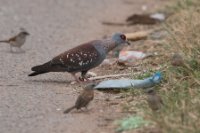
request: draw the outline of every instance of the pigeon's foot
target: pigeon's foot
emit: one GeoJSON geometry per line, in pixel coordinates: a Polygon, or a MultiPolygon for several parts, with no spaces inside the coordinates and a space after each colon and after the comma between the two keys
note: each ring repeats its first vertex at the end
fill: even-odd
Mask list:
{"type": "Polygon", "coordinates": [[[90,80],[86,77],[79,77],[79,81],[84,82],[90,82],[90,80]]]}

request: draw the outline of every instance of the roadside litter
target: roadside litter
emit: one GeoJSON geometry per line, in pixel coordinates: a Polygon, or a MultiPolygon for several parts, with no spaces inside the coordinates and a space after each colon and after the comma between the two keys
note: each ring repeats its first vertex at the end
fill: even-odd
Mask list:
{"type": "Polygon", "coordinates": [[[154,75],[148,78],[141,80],[127,79],[123,79],[109,80],[103,81],[98,84],[94,89],[102,90],[113,89],[124,89],[135,88],[133,89],[138,88],[149,88],[155,86],[157,84],[159,84],[162,78],[162,74],[160,72],[156,72],[154,75]]]}
{"type": "Polygon", "coordinates": [[[126,23],[114,22],[110,22],[104,21],[101,23],[105,25],[116,26],[124,26],[129,25],[127,26],[139,24],[147,25],[151,25],[155,24],[160,23],[166,20],[166,18],[170,15],[167,15],[163,13],[154,13],[150,14],[134,14],[128,17],[127,16],[126,23]]]}
{"type": "Polygon", "coordinates": [[[141,60],[146,58],[151,57],[156,55],[156,53],[145,53],[141,51],[135,51],[124,50],[120,51],[114,51],[115,56],[117,56],[117,60],[113,58],[107,59],[105,59],[101,65],[112,65],[117,61],[119,63],[123,63],[125,65],[133,65],[132,63],[136,62],[137,60],[141,60]],[[126,64],[127,63],[129,64],[126,64]]]}
{"type": "Polygon", "coordinates": [[[125,62],[130,63],[137,61],[135,60],[140,60],[148,57],[153,56],[153,53],[146,53],[139,51],[121,51],[119,55],[118,61],[121,63],[127,63],[125,62]]]}

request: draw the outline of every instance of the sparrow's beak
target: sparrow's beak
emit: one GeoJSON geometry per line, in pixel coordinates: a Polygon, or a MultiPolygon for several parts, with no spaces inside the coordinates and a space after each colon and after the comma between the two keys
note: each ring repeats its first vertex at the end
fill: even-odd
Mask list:
{"type": "Polygon", "coordinates": [[[127,39],[125,43],[129,45],[131,44],[127,39]]]}

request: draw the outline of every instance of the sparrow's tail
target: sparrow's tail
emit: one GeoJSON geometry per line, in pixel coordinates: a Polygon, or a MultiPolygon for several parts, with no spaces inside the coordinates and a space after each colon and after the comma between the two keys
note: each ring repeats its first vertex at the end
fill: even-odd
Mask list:
{"type": "Polygon", "coordinates": [[[35,71],[27,76],[36,76],[37,75],[46,73],[51,72],[52,67],[50,62],[49,62],[45,63],[45,64],[32,67],[31,70],[33,71],[35,71]]]}
{"type": "Polygon", "coordinates": [[[74,106],[71,107],[67,109],[63,112],[64,114],[68,113],[76,107],[74,106]]]}
{"type": "Polygon", "coordinates": [[[9,43],[9,40],[0,40],[0,43],[9,43]]]}

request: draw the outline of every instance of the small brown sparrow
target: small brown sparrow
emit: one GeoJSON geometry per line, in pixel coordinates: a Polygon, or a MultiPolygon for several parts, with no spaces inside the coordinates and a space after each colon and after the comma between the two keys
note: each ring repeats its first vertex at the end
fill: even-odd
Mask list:
{"type": "Polygon", "coordinates": [[[91,100],[92,101],[94,97],[94,90],[93,88],[97,85],[93,83],[90,83],[90,84],[86,86],[82,92],[78,97],[75,103],[75,105],[69,108],[64,111],[65,114],[70,112],[72,110],[76,108],[78,110],[82,108],[83,107],[87,108],[87,107],[91,100]]]}
{"type": "Polygon", "coordinates": [[[5,43],[11,44],[10,45],[10,51],[13,52],[12,49],[12,47],[18,47],[16,48],[20,49],[21,53],[23,50],[22,51],[21,46],[25,43],[26,39],[26,36],[31,35],[29,33],[25,31],[22,31],[15,36],[10,38],[11,39],[5,40],[0,40],[0,42],[5,43]]]}
{"type": "Polygon", "coordinates": [[[153,89],[151,89],[147,91],[147,101],[148,103],[150,108],[154,111],[156,111],[160,109],[163,104],[163,102],[161,98],[157,93],[156,95],[156,91],[153,89]]]}

